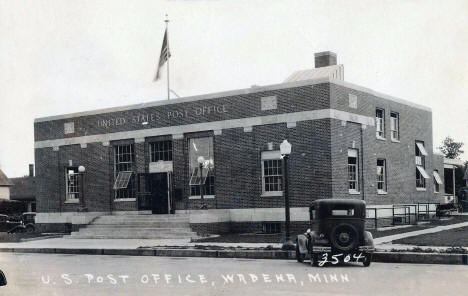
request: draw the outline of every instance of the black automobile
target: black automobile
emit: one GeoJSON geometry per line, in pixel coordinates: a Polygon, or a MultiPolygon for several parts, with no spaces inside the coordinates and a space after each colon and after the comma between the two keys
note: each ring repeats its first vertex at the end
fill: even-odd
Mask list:
{"type": "Polygon", "coordinates": [[[464,187],[460,188],[458,196],[458,208],[460,212],[464,212],[468,211],[468,187],[464,187]]]}
{"type": "Polygon", "coordinates": [[[0,215],[0,232],[14,233],[35,232],[35,217],[36,213],[32,212],[25,212],[15,219],[6,215],[0,215]]]}
{"type": "Polygon", "coordinates": [[[297,236],[296,245],[296,257],[298,262],[302,262],[306,259],[310,259],[311,265],[318,266],[327,263],[335,264],[341,262],[362,262],[366,267],[371,264],[374,247],[372,234],[365,230],[366,206],[365,202],[361,200],[351,199],[321,199],[315,201],[310,208],[310,212],[311,228],[306,233],[297,236]]]}
{"type": "Polygon", "coordinates": [[[16,221],[7,215],[1,214],[0,215],[0,232],[8,232],[15,228],[16,227],[22,224],[22,222],[20,221],[16,221]]]}

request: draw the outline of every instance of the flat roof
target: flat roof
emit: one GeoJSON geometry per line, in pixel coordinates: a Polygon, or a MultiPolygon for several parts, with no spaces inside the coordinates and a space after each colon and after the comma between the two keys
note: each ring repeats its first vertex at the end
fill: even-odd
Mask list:
{"type": "Polygon", "coordinates": [[[165,100],[161,100],[150,102],[101,109],[58,115],[36,118],[34,123],[86,116],[123,111],[166,105],[182,103],[201,100],[212,99],[237,95],[243,95],[267,91],[290,88],[325,83],[331,83],[359,91],[371,94],[381,98],[427,111],[432,112],[431,108],[398,98],[382,93],[351,83],[328,77],[313,79],[299,81],[287,82],[264,86],[257,86],[249,88],[199,95],[165,100]]]}

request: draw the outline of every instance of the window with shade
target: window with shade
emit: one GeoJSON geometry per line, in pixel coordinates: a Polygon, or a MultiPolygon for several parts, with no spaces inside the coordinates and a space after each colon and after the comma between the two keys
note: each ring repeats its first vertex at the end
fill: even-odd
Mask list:
{"type": "Polygon", "coordinates": [[[387,185],[386,166],[386,160],[384,159],[377,159],[377,193],[382,194],[386,193],[387,189],[387,185]]]}
{"type": "Polygon", "coordinates": [[[442,185],[443,184],[442,179],[439,174],[438,170],[434,170],[433,173],[434,191],[434,193],[439,193],[440,191],[440,185],[442,185]]]}
{"type": "Polygon", "coordinates": [[[67,167],[66,170],[66,200],[70,201],[71,200],[78,200],[80,196],[81,186],[80,182],[82,181],[81,175],[78,171],[78,167],[67,167]]]}
{"type": "Polygon", "coordinates": [[[376,111],[376,137],[380,139],[385,139],[385,113],[384,109],[381,109],[377,108],[376,111]]]}
{"type": "Polygon", "coordinates": [[[262,167],[262,196],[281,196],[283,193],[283,163],[280,151],[263,151],[261,156],[262,158],[261,169],[262,167]]]}
{"type": "Polygon", "coordinates": [[[129,198],[135,198],[135,189],[133,168],[134,166],[134,148],[132,143],[128,145],[122,145],[114,146],[114,184],[113,188],[115,193],[114,196],[116,199],[129,198]]]}
{"type": "Polygon", "coordinates": [[[391,140],[395,141],[399,141],[400,140],[399,127],[399,113],[393,112],[391,112],[390,117],[390,124],[391,136],[391,140]]]}
{"type": "Polygon", "coordinates": [[[190,196],[200,196],[200,187],[203,191],[203,196],[215,196],[215,172],[213,148],[213,137],[204,137],[202,138],[193,138],[188,140],[189,150],[189,170],[190,174],[189,178],[190,192],[190,196]],[[201,156],[203,160],[201,164],[201,170],[199,161],[198,161],[201,156]]]}
{"type": "Polygon", "coordinates": [[[426,181],[429,177],[429,176],[425,170],[425,158],[428,154],[424,146],[424,142],[420,141],[416,141],[415,144],[415,152],[416,174],[416,188],[419,189],[424,189],[425,191],[426,185],[426,181]]]}

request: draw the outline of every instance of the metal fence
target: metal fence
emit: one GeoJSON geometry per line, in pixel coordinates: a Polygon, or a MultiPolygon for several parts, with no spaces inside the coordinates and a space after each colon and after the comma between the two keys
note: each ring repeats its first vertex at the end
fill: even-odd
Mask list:
{"type": "Polygon", "coordinates": [[[376,230],[380,224],[389,225],[410,225],[415,224],[419,221],[426,221],[436,217],[436,210],[438,203],[418,203],[416,204],[396,204],[386,207],[367,207],[366,212],[366,219],[372,222],[371,224],[376,230]]]}

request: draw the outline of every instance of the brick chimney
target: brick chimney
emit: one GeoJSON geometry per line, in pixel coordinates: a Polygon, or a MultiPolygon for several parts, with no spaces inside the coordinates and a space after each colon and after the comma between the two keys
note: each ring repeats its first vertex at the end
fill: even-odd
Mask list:
{"type": "Polygon", "coordinates": [[[29,164],[29,177],[34,177],[34,164],[29,164]]]}
{"type": "Polygon", "coordinates": [[[325,67],[335,65],[337,65],[337,57],[336,53],[329,51],[325,51],[323,52],[315,53],[315,68],[325,67]]]}

